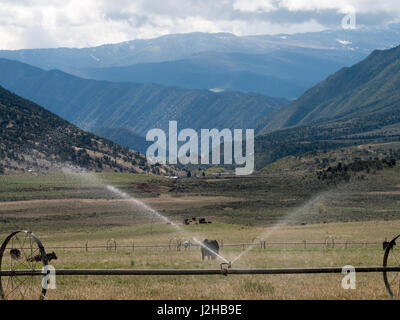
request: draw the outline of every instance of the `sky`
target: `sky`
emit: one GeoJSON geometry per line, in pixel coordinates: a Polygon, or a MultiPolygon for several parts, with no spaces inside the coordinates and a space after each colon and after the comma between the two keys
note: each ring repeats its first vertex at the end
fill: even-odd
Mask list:
{"type": "Polygon", "coordinates": [[[195,32],[228,32],[238,35],[292,33],[317,31],[341,28],[342,17],[355,11],[357,19],[357,28],[387,25],[394,22],[400,22],[400,9],[399,0],[61,0],[0,0],[0,49],[46,48],[55,47],[86,47],[138,39],[147,39],[169,34],[195,32]]]}

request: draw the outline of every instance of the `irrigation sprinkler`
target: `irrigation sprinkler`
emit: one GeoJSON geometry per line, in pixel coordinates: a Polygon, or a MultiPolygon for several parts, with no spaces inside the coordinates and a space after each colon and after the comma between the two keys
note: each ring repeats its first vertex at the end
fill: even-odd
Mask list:
{"type": "MultiPolygon", "coordinates": [[[[5,240],[0,249],[0,300],[11,299],[44,299],[47,290],[43,288],[44,280],[49,273],[46,267],[48,263],[48,257],[41,242],[32,232],[23,230],[11,233],[5,240]]],[[[342,274],[343,267],[308,268],[240,269],[232,268],[231,262],[220,264],[220,269],[59,269],[54,272],[59,276],[78,276],[82,275],[105,276],[142,276],[213,275],[233,276],[238,275],[275,275],[298,274],[342,274]]],[[[395,242],[400,236],[399,234],[390,242],[385,251],[383,261],[383,266],[365,266],[355,267],[355,273],[382,273],[386,289],[392,298],[400,297],[400,255],[395,242]]]]}
{"type": "MultiPolygon", "coordinates": [[[[325,246],[327,249],[331,248],[333,249],[335,245],[335,238],[332,236],[328,236],[325,240],[325,246]]],[[[347,245],[347,242],[346,243],[347,245]]]]}
{"type": "MultiPolygon", "coordinates": [[[[383,266],[386,267],[392,265],[392,264],[399,265],[400,257],[400,249],[396,246],[396,242],[400,235],[398,235],[390,241],[385,250],[383,261],[383,266]]],[[[386,288],[389,294],[392,298],[400,296],[400,283],[399,274],[392,275],[385,271],[383,273],[383,277],[386,288]]]]}
{"type": "MultiPolygon", "coordinates": [[[[225,267],[218,269],[57,269],[55,272],[57,276],[166,276],[189,275],[277,275],[300,274],[342,274],[344,268],[340,267],[310,268],[270,268],[264,269],[260,268],[254,269],[243,269],[229,268],[225,267]]],[[[0,271],[0,277],[18,277],[22,276],[43,277],[47,274],[44,270],[35,269],[33,270],[4,270],[0,271]]],[[[384,272],[389,273],[396,272],[400,272],[400,266],[385,267],[379,266],[367,266],[363,267],[355,267],[354,271],[358,273],[379,273],[384,272]]]]}
{"type": "Polygon", "coordinates": [[[182,241],[181,239],[173,238],[169,240],[169,242],[168,246],[171,251],[172,246],[173,247],[175,247],[177,251],[181,251],[182,241]],[[172,243],[176,242],[175,243],[175,244],[172,243]]]}
{"type": "Polygon", "coordinates": [[[117,244],[116,240],[112,238],[113,239],[109,239],[106,244],[106,249],[109,251],[111,251],[113,248],[115,252],[117,249],[117,244]]]}
{"type": "Polygon", "coordinates": [[[27,273],[20,276],[8,276],[5,280],[3,275],[0,272],[0,299],[6,299],[24,298],[26,297],[44,299],[47,291],[42,284],[42,280],[32,276],[31,272],[38,269],[40,270],[48,265],[48,259],[41,241],[31,231],[21,230],[11,233],[5,240],[0,249],[0,271],[5,270],[13,271],[18,270],[27,273]]]}

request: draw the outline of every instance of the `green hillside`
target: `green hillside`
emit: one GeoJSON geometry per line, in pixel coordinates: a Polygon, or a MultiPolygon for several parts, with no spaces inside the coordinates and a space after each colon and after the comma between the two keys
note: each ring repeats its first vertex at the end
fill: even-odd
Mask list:
{"type": "Polygon", "coordinates": [[[374,113],[348,119],[341,119],[328,121],[278,130],[267,134],[257,136],[255,143],[256,168],[261,169],[267,165],[287,156],[296,156],[306,154],[314,154],[318,151],[326,151],[348,146],[368,144],[369,143],[382,143],[396,141],[400,141],[400,108],[394,108],[385,112],[374,113]]]}
{"type": "Polygon", "coordinates": [[[0,173],[19,172],[28,170],[33,172],[53,170],[68,165],[72,165],[91,170],[102,171],[166,173],[171,168],[165,167],[152,167],[148,165],[144,156],[136,152],[120,146],[89,133],[85,132],[36,104],[20,97],[5,89],[0,86],[0,173]]]}
{"type": "Polygon", "coordinates": [[[378,117],[385,113],[394,111],[399,107],[400,99],[400,46],[391,49],[382,51],[376,50],[371,55],[361,62],[349,68],[344,68],[306,92],[298,99],[278,112],[259,127],[261,132],[270,132],[276,129],[308,124],[318,121],[325,121],[331,119],[347,119],[374,114],[378,117]]]}

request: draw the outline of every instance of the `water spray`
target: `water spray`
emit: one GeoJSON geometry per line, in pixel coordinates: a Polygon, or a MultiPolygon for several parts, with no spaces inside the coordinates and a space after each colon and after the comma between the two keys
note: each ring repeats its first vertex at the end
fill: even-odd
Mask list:
{"type": "Polygon", "coordinates": [[[300,207],[290,213],[286,215],[279,221],[269,229],[263,232],[260,236],[255,238],[250,246],[239,254],[238,256],[231,261],[232,264],[236,262],[253,249],[258,245],[257,241],[261,238],[265,240],[269,238],[273,233],[279,229],[284,225],[285,225],[292,219],[310,212],[315,204],[331,192],[327,191],[314,197],[308,201],[300,207]]]}
{"type": "MultiPolygon", "coordinates": [[[[64,173],[70,174],[74,174],[79,173],[79,174],[86,173],[92,179],[94,183],[103,185],[106,190],[122,198],[127,200],[131,203],[140,208],[144,210],[142,211],[149,212],[156,216],[169,225],[173,226],[177,231],[183,233],[188,234],[188,232],[183,229],[178,225],[148,205],[143,202],[113,186],[106,183],[101,179],[93,174],[81,168],[77,168],[69,166],[61,168],[64,173]]],[[[228,264],[231,264],[228,260],[218,253],[204,245],[203,243],[194,237],[190,236],[195,243],[202,247],[206,249],[217,257],[221,260],[228,264]]]]}

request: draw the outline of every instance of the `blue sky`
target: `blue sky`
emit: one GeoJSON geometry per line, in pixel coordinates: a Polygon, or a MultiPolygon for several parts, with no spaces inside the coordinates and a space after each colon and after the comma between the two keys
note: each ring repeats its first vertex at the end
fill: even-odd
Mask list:
{"type": "Polygon", "coordinates": [[[358,27],[367,26],[378,26],[400,21],[400,7],[397,0],[245,0],[60,0],[0,0],[0,49],[11,49],[57,47],[83,47],[143,38],[151,38],[171,33],[202,32],[229,32],[238,35],[287,33],[304,32],[340,28],[342,16],[354,9],[357,14],[358,27]]]}

